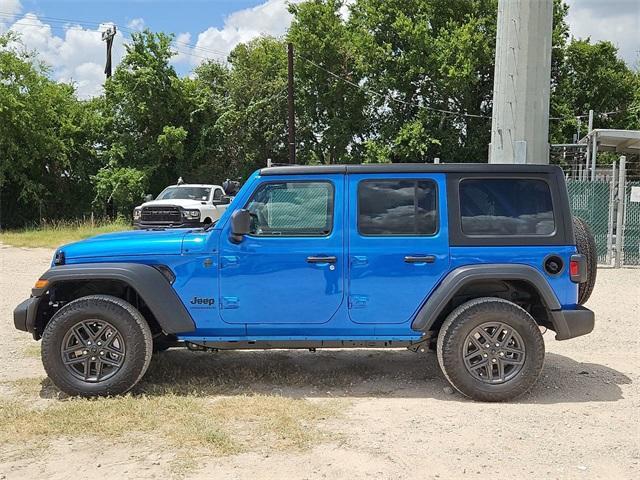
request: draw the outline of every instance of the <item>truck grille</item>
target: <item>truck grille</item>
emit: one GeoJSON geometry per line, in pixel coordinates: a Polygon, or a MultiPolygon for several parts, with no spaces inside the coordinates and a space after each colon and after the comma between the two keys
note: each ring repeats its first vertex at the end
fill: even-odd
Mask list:
{"type": "Polygon", "coordinates": [[[144,222],[160,222],[181,223],[181,213],[179,207],[167,206],[150,206],[148,207],[143,207],[141,214],[141,220],[144,222]]]}

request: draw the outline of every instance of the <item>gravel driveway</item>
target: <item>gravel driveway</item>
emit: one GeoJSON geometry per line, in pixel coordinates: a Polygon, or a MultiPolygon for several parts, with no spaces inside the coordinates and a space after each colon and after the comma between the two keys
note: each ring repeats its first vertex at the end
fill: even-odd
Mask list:
{"type": "MultiPolygon", "coordinates": [[[[551,331],[545,335],[547,354],[543,375],[532,392],[512,403],[488,404],[472,402],[451,391],[439,370],[434,353],[417,354],[404,350],[383,351],[261,352],[227,352],[218,367],[231,369],[226,373],[247,391],[313,399],[339,397],[345,400],[345,411],[340,419],[327,419],[322,427],[339,432],[337,439],[321,443],[309,450],[286,452],[257,451],[222,457],[196,458],[197,466],[187,474],[190,478],[334,478],[488,478],[631,479],[640,477],[640,270],[600,269],[594,295],[587,306],[596,312],[596,329],[591,335],[563,342],[556,342],[551,331]],[[319,388],[299,380],[326,373],[328,366],[346,374],[333,388],[319,388]],[[268,382],[250,383],[246,372],[269,364],[275,372],[268,382]]],[[[59,479],[99,477],[122,478],[166,478],[165,460],[173,455],[170,449],[142,438],[134,449],[112,441],[100,444],[100,458],[96,461],[97,445],[82,438],[59,439],[47,445],[34,445],[34,454],[26,458],[12,456],[0,430],[0,478],[38,478],[59,479]]],[[[27,353],[31,336],[14,330],[11,313],[15,305],[28,296],[32,284],[47,267],[53,252],[42,249],[20,249],[0,245],[0,394],[6,394],[15,380],[45,376],[39,359],[27,353]]],[[[166,361],[184,362],[203,354],[170,350],[166,361]]]]}

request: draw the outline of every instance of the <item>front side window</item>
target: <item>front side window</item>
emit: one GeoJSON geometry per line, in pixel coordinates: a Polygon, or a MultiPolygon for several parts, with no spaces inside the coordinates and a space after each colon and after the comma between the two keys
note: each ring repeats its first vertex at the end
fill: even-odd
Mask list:
{"type": "Polygon", "coordinates": [[[259,187],[246,207],[251,214],[252,219],[251,234],[259,236],[325,236],[331,233],[333,221],[333,185],[328,182],[275,182],[264,184],[259,187]]]}
{"type": "Polygon", "coordinates": [[[361,235],[415,235],[424,236],[436,234],[437,228],[437,212],[436,208],[437,190],[435,182],[428,180],[397,179],[399,180],[370,180],[362,181],[358,187],[358,230],[361,235]]]}
{"type": "Polygon", "coordinates": [[[157,200],[180,199],[186,199],[202,201],[208,201],[211,189],[206,187],[167,187],[157,198],[157,200]]]}
{"type": "Polygon", "coordinates": [[[223,197],[222,190],[218,188],[214,190],[213,199],[214,201],[218,201],[223,197]]]}
{"type": "Polygon", "coordinates": [[[549,185],[543,180],[531,179],[468,179],[461,182],[459,188],[462,232],[466,235],[473,236],[549,236],[555,232],[555,226],[552,201],[549,185]]]}

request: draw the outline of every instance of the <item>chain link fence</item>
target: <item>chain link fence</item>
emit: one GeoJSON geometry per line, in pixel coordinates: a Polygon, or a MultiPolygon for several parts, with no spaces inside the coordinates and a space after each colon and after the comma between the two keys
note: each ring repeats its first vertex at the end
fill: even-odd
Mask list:
{"type": "Polygon", "coordinates": [[[590,181],[586,180],[567,180],[567,186],[573,215],[581,218],[587,222],[593,233],[596,245],[599,264],[612,265],[615,257],[619,255],[620,260],[619,264],[625,266],[640,266],[640,201],[637,201],[638,191],[632,198],[632,192],[634,187],[640,190],[640,181],[626,182],[621,190],[624,194],[624,203],[619,198],[615,175],[611,176],[605,180],[590,181]],[[623,209],[622,220],[622,229],[618,233],[617,220],[618,207],[623,209]],[[619,247],[621,252],[616,252],[619,247]]]}
{"type": "Polygon", "coordinates": [[[626,183],[625,194],[623,233],[623,242],[622,263],[625,265],[640,265],[640,201],[632,201],[632,188],[640,189],[640,181],[626,183]]]}

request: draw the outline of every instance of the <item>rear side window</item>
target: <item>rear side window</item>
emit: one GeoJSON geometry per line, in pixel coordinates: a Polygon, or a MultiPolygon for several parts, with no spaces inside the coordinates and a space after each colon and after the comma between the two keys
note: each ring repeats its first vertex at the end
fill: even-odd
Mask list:
{"type": "Polygon", "coordinates": [[[462,232],[466,235],[473,236],[549,236],[554,234],[555,226],[550,188],[546,181],[535,179],[468,179],[461,181],[459,188],[462,232]]]}
{"type": "Polygon", "coordinates": [[[333,185],[328,182],[275,182],[264,184],[258,188],[253,197],[246,206],[252,217],[251,234],[258,236],[325,236],[331,233],[333,221],[333,185]]]}
{"type": "Polygon", "coordinates": [[[399,180],[368,180],[360,182],[358,188],[358,230],[361,235],[418,235],[422,236],[435,234],[437,230],[437,213],[436,208],[437,188],[435,182],[428,180],[397,179],[399,180]]]}

